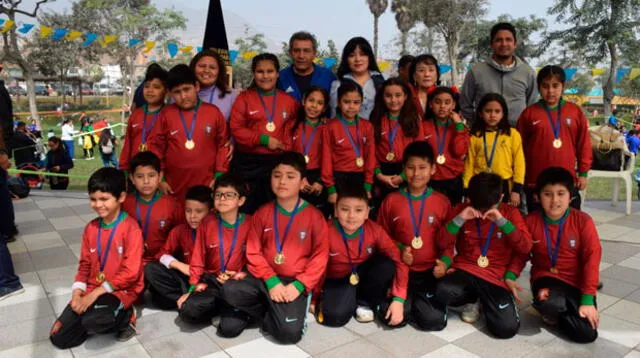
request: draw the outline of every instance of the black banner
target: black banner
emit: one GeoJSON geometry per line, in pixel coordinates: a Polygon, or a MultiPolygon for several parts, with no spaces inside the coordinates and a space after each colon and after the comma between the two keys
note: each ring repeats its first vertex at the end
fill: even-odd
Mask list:
{"type": "Polygon", "coordinates": [[[203,44],[203,49],[210,49],[219,53],[225,61],[227,66],[231,66],[229,55],[229,49],[221,4],[221,0],[210,0],[203,44]]]}

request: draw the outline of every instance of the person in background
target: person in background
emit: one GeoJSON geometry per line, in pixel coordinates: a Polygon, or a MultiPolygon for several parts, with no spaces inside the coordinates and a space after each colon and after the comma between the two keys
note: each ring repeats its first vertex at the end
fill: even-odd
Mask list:
{"type": "Polygon", "coordinates": [[[95,143],[94,138],[92,133],[93,129],[90,118],[83,119],[81,121],[81,128],[80,132],[83,133],[82,140],[82,144],[84,151],[84,160],[90,160],[94,159],[94,147],[95,143]]]}
{"type": "MultiPolygon", "coordinates": [[[[61,174],[68,174],[70,169],[74,167],[73,161],[69,157],[64,147],[65,147],[64,143],[59,138],[54,136],[48,139],[48,144],[49,150],[46,156],[46,171],[49,172],[61,174]]],[[[49,181],[52,190],[66,190],[69,184],[69,178],[67,177],[50,176],[46,179],[49,181]]]]}
{"type": "MultiPolygon", "coordinates": [[[[0,130],[2,130],[4,134],[3,138],[1,138],[8,146],[10,142],[10,139],[13,135],[14,130],[13,125],[13,120],[14,118],[13,113],[12,100],[5,86],[4,80],[0,80],[0,130]]],[[[10,148],[7,147],[6,150],[8,153],[10,159],[11,157],[10,148]]],[[[0,62],[0,73],[2,72],[3,66],[0,62]]]]}
{"type": "Polygon", "coordinates": [[[69,157],[74,160],[75,149],[73,135],[78,132],[74,130],[72,120],[70,119],[65,119],[61,128],[61,140],[65,145],[65,149],[69,157]]]}
{"type": "Polygon", "coordinates": [[[112,163],[114,168],[118,168],[118,161],[116,153],[116,146],[119,144],[116,138],[112,133],[110,128],[106,128],[102,130],[99,141],[99,148],[104,166],[109,167],[112,163]]]}
{"type": "Polygon", "coordinates": [[[26,164],[36,163],[38,160],[35,147],[36,143],[32,137],[27,134],[27,125],[23,122],[19,122],[15,132],[11,141],[11,146],[13,153],[16,167],[20,168],[26,164]]]}
{"type": "Polygon", "coordinates": [[[409,83],[410,83],[409,74],[409,69],[414,59],[414,56],[410,55],[404,55],[399,59],[398,64],[398,77],[400,77],[404,82],[409,83]]]}
{"type": "Polygon", "coordinates": [[[634,154],[637,155],[638,151],[638,147],[640,147],[640,138],[638,137],[638,133],[640,133],[636,130],[630,130],[627,135],[626,140],[629,151],[634,154]]]}

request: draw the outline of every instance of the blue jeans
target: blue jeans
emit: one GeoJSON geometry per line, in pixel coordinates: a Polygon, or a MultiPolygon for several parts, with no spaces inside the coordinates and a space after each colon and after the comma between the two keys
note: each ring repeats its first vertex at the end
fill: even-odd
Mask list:
{"type": "Polygon", "coordinates": [[[19,278],[15,274],[10,253],[7,246],[5,236],[9,234],[13,228],[14,222],[14,210],[11,197],[7,183],[7,172],[0,168],[0,288],[16,288],[20,287],[20,283],[19,278]]]}
{"type": "Polygon", "coordinates": [[[75,151],[74,144],[75,146],[75,144],[74,140],[64,140],[65,148],[66,152],[69,157],[69,158],[74,159],[75,151]]]}
{"type": "Polygon", "coordinates": [[[116,153],[107,154],[103,154],[101,153],[102,160],[104,165],[104,167],[109,167],[112,163],[114,168],[118,168],[118,160],[116,155],[114,154],[116,153]]]}

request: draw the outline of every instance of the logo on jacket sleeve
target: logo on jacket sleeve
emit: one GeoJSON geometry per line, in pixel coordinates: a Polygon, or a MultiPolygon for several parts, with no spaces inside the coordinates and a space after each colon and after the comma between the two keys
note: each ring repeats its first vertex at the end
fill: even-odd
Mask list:
{"type": "Polygon", "coordinates": [[[207,135],[210,135],[212,131],[212,129],[211,125],[207,125],[205,128],[205,131],[207,135]]]}
{"type": "Polygon", "coordinates": [[[293,93],[295,91],[290,85],[286,90],[285,92],[288,93],[293,93]]]}
{"type": "Polygon", "coordinates": [[[370,246],[368,247],[367,248],[367,252],[370,256],[373,252],[373,248],[374,247],[370,246]]]}
{"type": "Polygon", "coordinates": [[[159,223],[160,229],[164,229],[167,223],[165,218],[161,218],[163,219],[160,219],[159,223]]]}
{"type": "Polygon", "coordinates": [[[429,224],[433,224],[435,220],[434,216],[432,215],[428,217],[428,222],[429,224]]]}
{"type": "Polygon", "coordinates": [[[571,126],[572,119],[569,117],[566,119],[566,122],[567,126],[571,126]]]}
{"type": "Polygon", "coordinates": [[[305,240],[306,236],[307,238],[307,233],[305,231],[301,231],[299,235],[300,239],[301,240],[305,240]]]}
{"type": "Polygon", "coordinates": [[[282,112],[282,117],[283,119],[287,119],[288,117],[288,113],[285,111],[282,112]]]}
{"type": "Polygon", "coordinates": [[[500,231],[498,231],[497,234],[497,239],[502,239],[503,233],[500,231]]]}

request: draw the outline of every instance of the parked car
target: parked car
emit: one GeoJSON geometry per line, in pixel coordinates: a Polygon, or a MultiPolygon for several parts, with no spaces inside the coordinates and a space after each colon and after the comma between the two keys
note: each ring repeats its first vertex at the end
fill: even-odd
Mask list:
{"type": "Polygon", "coordinates": [[[35,94],[41,96],[49,96],[49,92],[47,86],[42,84],[36,84],[35,87],[35,94]]]}
{"type": "Polygon", "coordinates": [[[11,85],[13,86],[8,86],[7,89],[10,95],[17,96],[26,96],[27,94],[26,90],[23,88],[17,85],[11,85]]]}
{"type": "Polygon", "coordinates": [[[95,83],[93,86],[93,91],[95,95],[105,95],[109,93],[110,93],[108,84],[103,83],[95,83]]]}
{"type": "Polygon", "coordinates": [[[57,83],[52,85],[52,87],[59,97],[63,94],[63,93],[68,96],[73,96],[74,92],[72,86],[69,84],[64,84],[61,88],[59,83],[57,83]]]}
{"type": "Polygon", "coordinates": [[[81,90],[82,95],[93,95],[94,93],[93,89],[87,84],[83,82],[81,90]]]}

